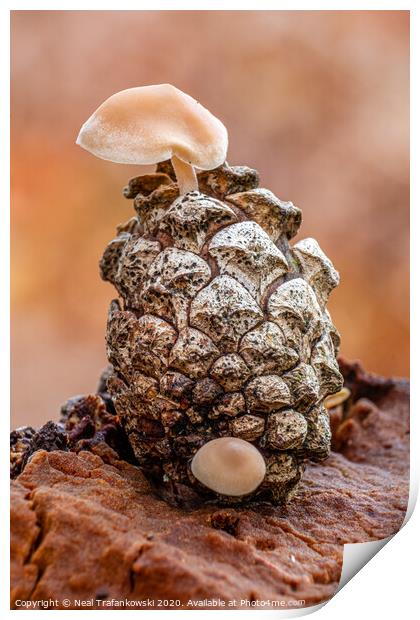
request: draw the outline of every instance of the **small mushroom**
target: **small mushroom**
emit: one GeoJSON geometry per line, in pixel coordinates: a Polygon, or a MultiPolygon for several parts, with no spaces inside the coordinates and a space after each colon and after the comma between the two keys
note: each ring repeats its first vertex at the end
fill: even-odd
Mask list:
{"type": "Polygon", "coordinates": [[[344,386],[340,391],[325,398],[324,405],[326,409],[331,409],[336,407],[340,405],[346,401],[350,397],[351,393],[349,389],[344,386]]]}
{"type": "Polygon", "coordinates": [[[205,170],[210,170],[219,166],[225,161],[228,143],[227,131],[221,121],[214,116],[194,99],[170,84],[161,84],[127,89],[113,95],[103,102],[81,128],[76,143],[100,158],[118,163],[145,165],[158,163],[171,158],[176,175],[180,194],[199,189],[194,167],[205,170]]]}
{"type": "Polygon", "coordinates": [[[191,470],[196,479],[211,490],[222,495],[238,497],[251,493],[259,486],[265,477],[266,467],[264,459],[259,451],[250,443],[237,437],[222,437],[210,441],[202,446],[195,455],[191,463],[191,470]]]}

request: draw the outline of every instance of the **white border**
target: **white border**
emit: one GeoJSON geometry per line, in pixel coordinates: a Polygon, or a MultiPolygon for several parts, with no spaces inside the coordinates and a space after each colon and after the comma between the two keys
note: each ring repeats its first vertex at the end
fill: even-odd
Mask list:
{"type": "MultiPolygon", "coordinates": [[[[0,280],[3,288],[0,306],[0,361],[2,424],[8,426],[6,411],[10,411],[10,388],[9,353],[10,349],[9,314],[10,301],[9,292],[10,255],[9,216],[10,193],[6,178],[10,178],[9,141],[9,103],[10,99],[9,78],[10,57],[9,10],[306,10],[411,10],[412,33],[411,38],[411,89],[412,135],[418,137],[418,118],[413,111],[420,108],[418,89],[419,45],[419,21],[414,2],[368,2],[356,1],[343,3],[333,2],[294,2],[286,1],[234,2],[227,0],[185,2],[157,0],[152,4],[145,2],[84,1],[38,2],[28,0],[2,3],[1,16],[0,44],[2,48],[1,60],[2,106],[0,121],[2,176],[0,188],[4,215],[1,219],[0,232],[0,280]]],[[[413,539],[418,532],[420,519],[418,509],[413,520],[352,581],[351,587],[345,588],[320,611],[320,618],[353,618],[355,613],[380,615],[384,618],[399,616],[410,616],[418,606],[413,595],[418,587],[416,577],[418,573],[417,553],[413,549],[413,539]],[[389,590],[383,590],[387,583],[389,590]]],[[[411,168],[411,204],[415,206],[411,211],[411,263],[414,273],[411,279],[411,310],[412,316],[419,312],[419,288],[417,271],[420,264],[420,250],[416,235],[419,231],[418,171],[420,164],[417,154],[412,147],[411,168]]],[[[413,385],[417,385],[419,352],[418,341],[419,331],[418,322],[412,322],[411,372],[413,385]]],[[[419,471],[411,449],[411,487],[409,516],[413,509],[418,487],[419,471]]],[[[3,574],[9,573],[8,558],[9,536],[4,518],[1,534],[1,546],[2,558],[6,558],[3,574]]],[[[1,435],[5,443],[1,452],[4,471],[8,473],[8,427],[1,435]]],[[[412,415],[412,444],[419,445],[419,424],[417,415],[412,415]]],[[[143,611],[141,615],[152,613],[154,618],[160,618],[168,613],[178,616],[184,615],[184,611],[156,611],[143,611]]],[[[214,615],[217,620],[230,616],[230,611],[199,611],[209,618],[214,615]]],[[[9,504],[9,495],[7,475],[1,478],[3,499],[7,497],[4,513],[9,504]]],[[[3,595],[0,600],[0,609],[8,616],[15,612],[9,610],[8,597],[3,595]]],[[[412,393],[412,412],[419,412],[419,398],[415,389],[412,393]]],[[[101,611],[77,611],[70,610],[69,614],[89,613],[90,618],[100,617],[101,611]]],[[[285,617],[289,612],[264,611],[265,616],[285,617]]],[[[300,615],[313,612],[316,608],[309,608],[289,615],[300,615]]],[[[239,618],[243,612],[237,610],[234,616],[239,618]]],[[[35,617],[45,612],[34,610],[35,617]]],[[[110,610],[108,614],[121,614],[117,611],[110,610]]],[[[50,610],[56,615],[63,612],[50,610]]]]}
{"type": "MultiPolygon", "coordinates": [[[[10,249],[10,189],[9,185],[10,173],[10,70],[9,17],[2,8],[0,27],[1,62],[0,69],[2,109],[0,115],[0,149],[1,175],[0,190],[1,194],[0,243],[0,292],[0,364],[1,422],[2,426],[1,431],[2,444],[1,449],[1,491],[3,514],[0,543],[0,557],[6,559],[3,563],[4,574],[9,576],[9,557],[10,537],[8,525],[8,521],[5,517],[10,506],[10,493],[7,473],[9,467],[7,453],[9,449],[7,438],[9,430],[10,394],[10,249]]],[[[0,598],[0,607],[4,603],[0,598]]]]}

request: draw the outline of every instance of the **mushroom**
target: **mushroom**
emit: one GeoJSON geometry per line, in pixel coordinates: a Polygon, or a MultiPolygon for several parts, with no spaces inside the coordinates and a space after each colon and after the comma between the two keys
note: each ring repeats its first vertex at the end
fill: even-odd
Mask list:
{"type": "Polygon", "coordinates": [[[145,165],[158,163],[171,158],[177,179],[180,194],[199,189],[194,168],[210,170],[219,166],[225,161],[228,143],[227,131],[224,125],[196,100],[170,84],[160,84],[127,89],[116,93],[102,103],[81,128],[76,143],[100,158],[118,163],[145,165]]]}
{"type": "Polygon", "coordinates": [[[259,451],[250,443],[237,437],[222,437],[210,441],[202,446],[193,457],[191,464],[191,470],[196,479],[211,490],[222,495],[239,497],[253,492],[262,482],[266,473],[266,467],[264,459],[259,451]]]}
{"type": "Polygon", "coordinates": [[[350,397],[351,393],[349,389],[344,386],[340,391],[325,398],[324,403],[324,407],[327,409],[331,409],[336,407],[340,405],[346,401],[350,397]]]}

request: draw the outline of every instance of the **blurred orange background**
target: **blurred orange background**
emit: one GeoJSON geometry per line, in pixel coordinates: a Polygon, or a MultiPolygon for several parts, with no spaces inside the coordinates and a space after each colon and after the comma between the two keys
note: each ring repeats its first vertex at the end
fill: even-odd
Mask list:
{"type": "Polygon", "coordinates": [[[339,270],[342,283],[332,295],[329,308],[342,336],[342,353],[348,358],[361,360],[367,369],[386,375],[407,375],[409,358],[408,285],[409,167],[409,12],[390,11],[285,12],[249,11],[238,12],[14,11],[12,19],[12,425],[37,424],[57,417],[59,405],[71,395],[93,391],[105,363],[104,331],[108,304],[115,291],[98,276],[98,261],[117,224],[132,215],[132,204],[121,196],[127,179],[141,172],[139,168],[100,161],[74,145],[79,128],[96,107],[112,93],[132,86],[170,82],[195,97],[224,122],[230,135],[229,163],[253,166],[261,173],[261,183],[284,200],[291,200],[303,210],[303,222],[298,238],[314,235],[339,270]]]}

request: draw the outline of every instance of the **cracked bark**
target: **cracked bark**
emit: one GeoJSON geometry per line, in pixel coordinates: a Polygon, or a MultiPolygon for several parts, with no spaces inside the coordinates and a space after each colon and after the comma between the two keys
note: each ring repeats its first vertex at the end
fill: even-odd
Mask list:
{"type": "Polygon", "coordinates": [[[394,382],[385,395],[377,388],[377,377],[375,391],[379,398],[361,420],[353,416],[358,403],[349,405],[338,426],[354,420],[340,447],[324,464],[309,465],[295,498],[285,508],[258,504],[235,509],[207,506],[188,511],[170,506],[155,496],[140,471],[122,460],[104,443],[94,447],[94,453],[37,452],[13,486],[12,575],[12,598],[75,598],[86,599],[97,596],[121,599],[169,598],[180,599],[183,606],[191,598],[306,600],[308,606],[333,596],[340,578],[343,546],[346,542],[364,542],[385,537],[397,531],[404,518],[408,494],[408,385],[403,382],[394,382]]]}

